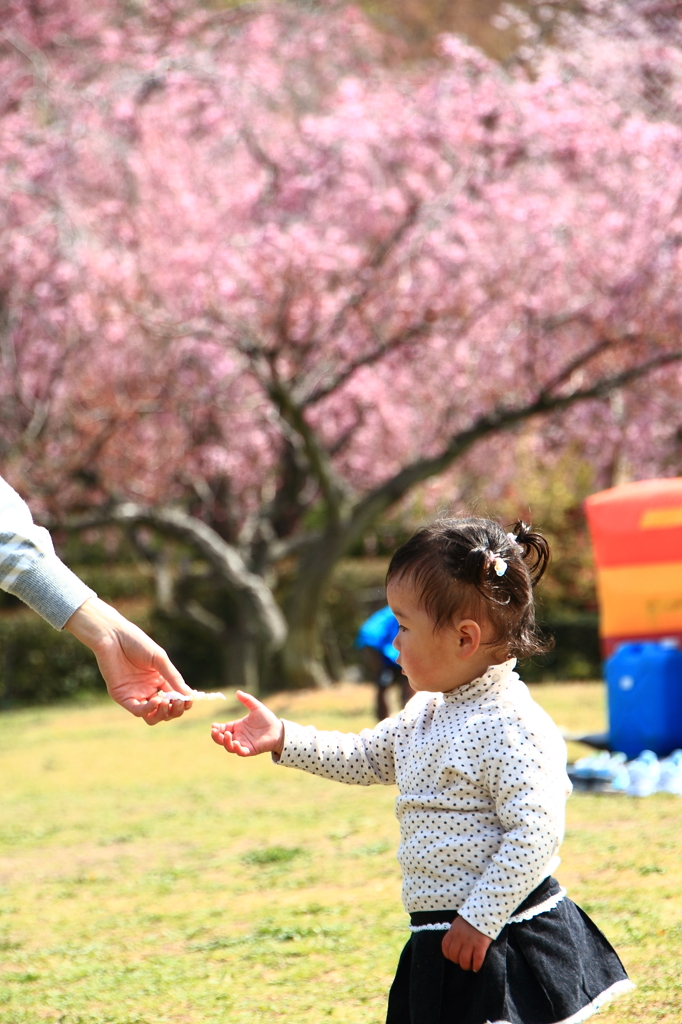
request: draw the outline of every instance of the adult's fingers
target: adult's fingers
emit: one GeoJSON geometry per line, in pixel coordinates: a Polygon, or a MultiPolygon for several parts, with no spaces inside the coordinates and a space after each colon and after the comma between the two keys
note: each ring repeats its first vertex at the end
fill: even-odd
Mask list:
{"type": "Polygon", "coordinates": [[[174,690],[189,696],[195,692],[185,681],[180,673],[170,660],[163,648],[157,647],[154,653],[154,667],[161,677],[159,684],[160,689],[170,691],[174,690]]]}
{"type": "Polygon", "coordinates": [[[145,701],[140,701],[134,698],[125,699],[121,705],[134,716],[143,718],[148,725],[155,725],[181,716],[187,707],[191,706],[191,702],[179,701],[168,701],[156,695],[145,701]]]}
{"type": "Polygon", "coordinates": [[[160,698],[153,696],[151,699],[142,701],[136,698],[128,698],[124,699],[119,702],[123,708],[136,717],[145,717],[158,709],[161,703],[160,698]]]}
{"type": "Polygon", "coordinates": [[[170,710],[168,716],[168,720],[169,720],[181,717],[185,711],[191,709],[192,705],[192,701],[182,701],[172,700],[168,702],[170,710]]]}
{"type": "Polygon", "coordinates": [[[177,717],[184,712],[184,702],[180,702],[183,706],[181,710],[173,709],[173,704],[179,702],[171,702],[162,700],[157,705],[150,710],[147,714],[143,716],[148,725],[155,725],[165,721],[169,721],[172,717],[177,717]]]}
{"type": "Polygon", "coordinates": [[[168,714],[161,706],[157,706],[155,709],[142,716],[147,725],[152,726],[156,725],[168,719],[168,714]]]}

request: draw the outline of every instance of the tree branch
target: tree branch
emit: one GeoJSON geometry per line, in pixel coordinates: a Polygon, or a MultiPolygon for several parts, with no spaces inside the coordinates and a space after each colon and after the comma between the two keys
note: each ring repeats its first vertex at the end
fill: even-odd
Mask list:
{"type": "Polygon", "coordinates": [[[291,393],[273,371],[269,392],[283,418],[298,435],[303,442],[311,472],[318,482],[329,513],[332,518],[338,519],[346,491],[334,470],[328,454],[320,443],[315,431],[307,421],[302,409],[296,402],[291,393]]]}
{"type": "Polygon", "coordinates": [[[210,527],[202,521],[180,510],[168,508],[150,508],[132,503],[124,503],[58,523],[59,527],[72,531],[113,524],[125,526],[143,524],[188,543],[203,555],[231,590],[247,600],[254,613],[262,640],[270,651],[279,649],[286,639],[287,629],[284,617],[263,579],[249,571],[237,550],[225,541],[210,527]]]}
{"type": "MultiPolygon", "coordinates": [[[[298,392],[305,396],[300,399],[301,407],[309,407],[326,397],[349,380],[360,368],[374,364],[390,351],[397,351],[403,346],[421,337],[428,336],[435,328],[437,320],[430,321],[427,310],[422,321],[397,332],[385,341],[378,344],[371,351],[351,362],[328,379],[326,383],[320,383],[306,394],[307,384],[298,387],[298,392]]],[[[486,299],[458,325],[460,336],[470,329],[485,312],[490,304],[486,299]]],[[[316,369],[315,373],[318,380],[323,381],[327,372],[316,369]]],[[[439,313],[437,319],[444,319],[446,314],[439,313]]]]}
{"type": "Polygon", "coordinates": [[[315,544],[322,539],[323,533],[319,531],[296,535],[290,538],[280,539],[271,542],[268,549],[268,563],[272,564],[292,556],[297,556],[307,549],[313,548],[315,544]]]}
{"type": "Polygon", "coordinates": [[[613,348],[616,343],[613,339],[600,339],[597,343],[571,361],[551,380],[544,385],[543,392],[550,392],[555,390],[562,385],[570,380],[571,376],[580,369],[584,368],[587,364],[609,349],[613,348]]]}
{"type": "Polygon", "coordinates": [[[239,345],[240,351],[249,358],[253,370],[275,405],[283,422],[300,440],[303,446],[312,475],[319,485],[330,515],[334,519],[338,519],[347,491],[334,470],[328,454],[320,443],[316,433],[306,419],[302,408],[280,377],[276,365],[276,354],[265,352],[254,342],[243,339],[239,345]]]}
{"type": "Polygon", "coordinates": [[[654,357],[643,363],[599,380],[587,387],[561,394],[554,394],[544,388],[533,401],[514,407],[499,407],[481,416],[469,427],[452,436],[448,443],[438,455],[416,460],[362,498],[355,506],[350,517],[348,543],[360,536],[373,519],[402,497],[414,485],[444,470],[478,440],[535,416],[569,407],[580,402],[604,397],[614,390],[667,365],[682,361],[682,351],[678,350],[654,357]]]}
{"type": "Polygon", "coordinates": [[[178,611],[206,631],[215,638],[223,638],[226,633],[225,623],[217,616],[207,610],[195,600],[191,600],[185,603],[181,602],[177,604],[178,611]]]}
{"type": "Polygon", "coordinates": [[[282,177],[282,173],[279,166],[264,150],[249,127],[244,126],[241,130],[241,135],[248,150],[253,160],[266,170],[269,175],[269,180],[265,195],[265,198],[271,198],[279,190],[282,177]]]}
{"type": "Polygon", "coordinates": [[[302,400],[302,407],[309,407],[314,405],[333,392],[345,383],[361,368],[372,365],[377,362],[390,351],[394,351],[416,339],[430,333],[434,326],[430,323],[422,322],[412,326],[382,342],[369,352],[350,363],[323,384],[318,385],[313,391],[302,400]]]}
{"type": "MultiPolygon", "coordinates": [[[[403,218],[383,241],[379,243],[365,263],[355,271],[358,276],[364,272],[377,270],[384,264],[390,253],[414,224],[420,210],[420,203],[413,198],[409,203],[403,218]]],[[[348,314],[363,302],[374,283],[374,279],[370,277],[367,281],[363,282],[357,290],[353,292],[339,310],[326,333],[329,339],[335,337],[344,327],[348,314]]]]}

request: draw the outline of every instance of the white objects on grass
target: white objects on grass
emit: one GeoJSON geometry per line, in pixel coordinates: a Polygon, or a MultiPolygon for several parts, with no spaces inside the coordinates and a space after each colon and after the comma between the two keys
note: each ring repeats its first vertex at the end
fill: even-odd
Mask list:
{"type": "Polygon", "coordinates": [[[682,750],[677,749],[669,757],[660,762],[660,775],[658,785],[659,791],[667,792],[676,795],[682,795],[682,750]]]}
{"type": "Polygon", "coordinates": [[[623,792],[627,792],[630,784],[630,775],[628,767],[625,761],[625,755],[622,764],[612,780],[611,784],[614,789],[623,792]]]}
{"type": "Polygon", "coordinates": [[[601,751],[576,760],[574,767],[574,775],[579,778],[592,779],[607,782],[612,782],[621,770],[626,758],[625,754],[618,752],[611,754],[607,751],[601,751]]]}
{"type": "Polygon", "coordinates": [[[629,778],[629,784],[626,791],[630,796],[643,797],[649,796],[657,790],[660,776],[660,766],[655,753],[649,750],[643,750],[639,756],[628,764],[629,778]]]}
{"type": "Polygon", "coordinates": [[[682,797],[682,750],[676,750],[666,758],[659,761],[655,753],[649,750],[644,750],[634,759],[628,762],[624,753],[618,752],[612,754],[602,751],[577,760],[573,766],[572,777],[609,783],[612,790],[618,791],[634,797],[647,797],[656,792],[666,792],[682,797]]]}

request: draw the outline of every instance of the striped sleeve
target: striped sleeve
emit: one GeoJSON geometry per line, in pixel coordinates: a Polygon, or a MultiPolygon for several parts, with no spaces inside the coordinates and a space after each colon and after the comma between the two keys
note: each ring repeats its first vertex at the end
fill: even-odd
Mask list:
{"type": "Polygon", "coordinates": [[[62,629],[73,613],[90,597],[95,596],[95,592],[79,579],[56,555],[48,531],[34,524],[28,506],[6,481],[0,477],[0,588],[21,599],[57,629],[62,629]]]}

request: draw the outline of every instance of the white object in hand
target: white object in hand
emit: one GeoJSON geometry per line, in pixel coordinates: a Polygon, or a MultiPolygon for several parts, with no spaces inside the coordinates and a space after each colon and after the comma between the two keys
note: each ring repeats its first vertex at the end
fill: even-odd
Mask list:
{"type": "Polygon", "coordinates": [[[157,695],[164,701],[170,701],[179,700],[184,702],[188,701],[203,700],[227,700],[226,696],[221,692],[212,692],[194,691],[193,694],[187,695],[174,691],[159,691],[157,695]]]}

